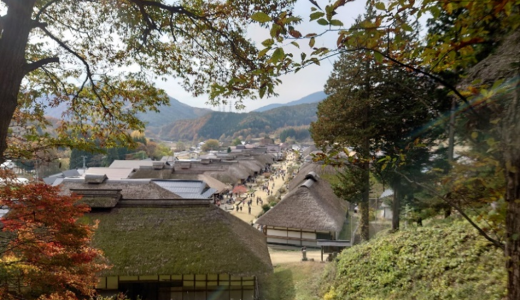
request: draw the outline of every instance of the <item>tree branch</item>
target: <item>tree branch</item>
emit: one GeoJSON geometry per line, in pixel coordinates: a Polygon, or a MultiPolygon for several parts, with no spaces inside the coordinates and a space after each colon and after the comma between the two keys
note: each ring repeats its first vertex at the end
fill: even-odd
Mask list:
{"type": "Polygon", "coordinates": [[[147,6],[155,7],[163,9],[173,13],[183,14],[192,18],[199,19],[205,19],[185,9],[181,6],[172,6],[164,4],[159,2],[143,0],[128,0],[131,2],[135,4],[140,7],[147,6]]]}
{"type": "Polygon", "coordinates": [[[37,62],[28,63],[24,64],[23,68],[24,70],[24,74],[27,74],[47,64],[52,63],[59,63],[59,61],[60,61],[58,57],[50,57],[35,61],[37,62]]]}
{"type": "Polygon", "coordinates": [[[52,0],[47,3],[40,9],[35,17],[35,21],[39,22],[40,17],[42,13],[44,13],[47,8],[56,3],[62,0],[52,0]]]}
{"type": "Polygon", "coordinates": [[[86,72],[87,72],[85,81],[76,95],[73,100],[74,102],[80,92],[84,87],[87,80],[91,83],[92,90],[94,94],[99,101],[105,113],[111,117],[113,116],[109,109],[106,107],[102,98],[97,91],[95,81],[94,83],[93,75],[91,71],[90,66],[86,60],[68,46],[65,43],[55,36],[44,27],[40,29],[50,38],[59,44],[63,48],[68,52],[80,60],[84,64],[86,72]]]}
{"type": "Polygon", "coordinates": [[[463,218],[467,220],[483,237],[489,241],[496,247],[503,250],[504,250],[506,245],[497,240],[492,238],[469,217],[462,209],[462,208],[446,198],[446,196],[442,196],[436,191],[434,189],[410,179],[405,175],[399,172],[394,170],[395,173],[405,178],[409,182],[415,184],[420,187],[430,192],[437,197],[445,202],[459,212],[463,218]]]}

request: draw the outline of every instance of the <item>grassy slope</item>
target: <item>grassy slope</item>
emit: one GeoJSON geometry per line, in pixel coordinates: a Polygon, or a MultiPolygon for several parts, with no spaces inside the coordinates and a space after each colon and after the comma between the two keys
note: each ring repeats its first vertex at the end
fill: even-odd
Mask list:
{"type": "Polygon", "coordinates": [[[451,223],[439,222],[420,228],[404,230],[394,234],[381,235],[367,243],[362,244],[343,252],[340,256],[335,268],[331,268],[323,275],[322,288],[328,290],[323,299],[494,299],[502,299],[505,295],[506,276],[502,252],[494,248],[472,228],[466,222],[456,221],[451,223]]]}
{"type": "Polygon", "coordinates": [[[326,264],[318,262],[312,262],[289,263],[275,266],[274,273],[272,274],[266,279],[262,281],[260,289],[260,300],[315,300],[320,299],[318,296],[320,288],[319,284],[321,275],[326,264]]]}

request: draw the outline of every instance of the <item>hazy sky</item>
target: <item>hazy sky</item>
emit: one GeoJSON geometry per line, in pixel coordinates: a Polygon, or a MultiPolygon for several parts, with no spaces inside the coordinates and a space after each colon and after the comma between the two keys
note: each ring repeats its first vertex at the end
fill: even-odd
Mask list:
{"type": "MultiPolygon", "coordinates": [[[[244,102],[246,106],[245,112],[273,103],[284,103],[296,100],[315,92],[323,90],[324,85],[332,69],[333,62],[334,58],[320,62],[321,66],[311,66],[304,69],[295,74],[289,74],[282,77],[283,83],[277,87],[276,91],[279,95],[278,97],[258,100],[248,100],[244,102]]],[[[170,80],[157,82],[157,86],[163,89],[172,97],[191,106],[210,108],[214,110],[219,110],[219,107],[212,107],[206,103],[207,96],[194,97],[188,92],[178,85],[176,79],[172,78],[170,80]]],[[[299,0],[296,5],[296,14],[302,17],[304,21],[298,28],[303,35],[310,32],[319,33],[327,27],[308,23],[311,4],[308,0],[299,0]]],[[[343,22],[346,27],[350,26],[357,16],[364,13],[365,0],[357,0],[339,9],[337,17],[343,22]]],[[[269,37],[268,31],[258,27],[250,27],[247,34],[261,47],[260,42],[269,37]]],[[[315,47],[319,47],[323,46],[334,47],[337,36],[332,32],[326,37],[316,41],[315,47]]],[[[307,41],[299,41],[301,50],[291,45],[284,48],[285,52],[295,51],[304,51],[309,50],[307,41]]],[[[318,1],[323,9],[328,1],[318,1]]],[[[298,55],[294,57],[299,57],[299,52],[293,52],[298,55]]],[[[227,106],[225,111],[229,111],[229,106],[227,106]]]]}

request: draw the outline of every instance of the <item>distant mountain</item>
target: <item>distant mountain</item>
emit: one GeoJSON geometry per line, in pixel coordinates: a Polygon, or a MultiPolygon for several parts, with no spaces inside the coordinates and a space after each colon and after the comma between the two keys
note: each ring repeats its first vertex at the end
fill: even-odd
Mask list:
{"type": "MultiPolygon", "coordinates": [[[[138,113],[137,117],[146,124],[147,130],[156,131],[155,128],[162,126],[177,120],[188,119],[196,119],[213,111],[209,109],[192,107],[179,101],[175,98],[169,97],[170,105],[164,105],[159,107],[159,112],[155,112],[151,111],[143,113],[138,113]]],[[[45,115],[52,118],[58,119],[62,119],[62,114],[67,110],[67,103],[62,103],[56,107],[45,106],[45,115]]],[[[45,100],[43,98],[39,101],[45,104],[45,100]]]]}
{"type": "Polygon", "coordinates": [[[137,116],[139,119],[147,124],[147,128],[150,127],[159,127],[178,120],[189,119],[195,119],[200,117],[213,111],[205,108],[200,108],[192,107],[179,101],[175,98],[169,97],[170,102],[169,106],[159,106],[159,112],[154,112],[138,113],[137,116]]]}
{"type": "Polygon", "coordinates": [[[222,135],[231,136],[237,132],[245,136],[271,132],[282,127],[307,125],[316,120],[317,103],[311,103],[292,106],[276,108],[263,112],[237,113],[225,112],[212,112],[198,119],[184,120],[180,120],[164,126],[160,130],[158,134],[159,138],[166,140],[191,140],[196,136],[200,138],[211,138],[218,139],[222,135]]]}
{"type": "Polygon", "coordinates": [[[322,91],[308,95],[298,100],[292,101],[284,104],[280,104],[276,103],[267,105],[257,109],[253,111],[255,112],[262,112],[270,110],[275,108],[287,106],[293,106],[303,104],[320,102],[326,98],[328,96],[322,91]]]}

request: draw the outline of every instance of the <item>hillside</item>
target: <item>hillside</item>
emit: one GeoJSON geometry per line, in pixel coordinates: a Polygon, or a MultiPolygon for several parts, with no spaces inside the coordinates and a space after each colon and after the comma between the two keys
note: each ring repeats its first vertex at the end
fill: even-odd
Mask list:
{"type": "Polygon", "coordinates": [[[283,104],[279,103],[275,103],[264,106],[253,111],[255,112],[262,112],[281,107],[294,106],[302,104],[315,103],[319,102],[323,100],[327,97],[325,93],[322,91],[308,95],[298,100],[293,101],[283,104]]]}
{"type": "Polygon", "coordinates": [[[338,257],[338,262],[330,268],[323,278],[324,299],[483,299],[503,299],[506,294],[507,275],[502,251],[495,248],[472,228],[467,222],[457,220],[452,222],[437,222],[427,226],[402,230],[397,233],[380,236],[368,242],[342,252],[338,257]]]}
{"type": "Polygon", "coordinates": [[[317,103],[312,103],[288,107],[283,107],[274,109],[264,112],[237,113],[213,112],[200,118],[192,120],[180,120],[162,127],[160,131],[160,138],[166,140],[191,140],[196,135],[200,138],[213,138],[217,139],[223,134],[229,136],[241,131],[245,134],[252,134],[267,133],[286,126],[296,126],[307,125],[316,120],[317,103]]]}
{"type": "Polygon", "coordinates": [[[170,102],[169,106],[159,106],[159,112],[149,112],[136,114],[139,119],[147,124],[147,128],[150,127],[159,127],[167,124],[177,120],[188,119],[193,119],[198,118],[202,116],[211,112],[211,109],[192,107],[179,101],[175,98],[169,97],[170,102]]]}
{"type": "MultiPolygon", "coordinates": [[[[147,124],[147,129],[153,129],[155,127],[159,127],[177,120],[186,119],[195,119],[211,112],[210,109],[192,107],[179,101],[175,98],[169,97],[170,105],[164,105],[159,107],[159,112],[154,112],[150,111],[145,113],[138,113],[137,116],[139,119],[147,124]]],[[[55,107],[45,106],[45,116],[60,120],[67,107],[67,103],[62,103],[55,107]]],[[[46,100],[42,98],[43,99],[38,100],[44,104],[46,100]]]]}

